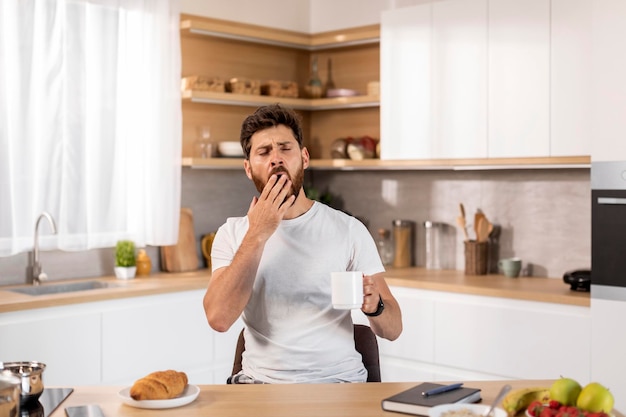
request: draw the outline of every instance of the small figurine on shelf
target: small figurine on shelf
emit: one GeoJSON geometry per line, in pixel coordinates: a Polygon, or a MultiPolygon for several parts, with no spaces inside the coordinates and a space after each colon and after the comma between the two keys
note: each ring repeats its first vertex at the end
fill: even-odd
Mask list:
{"type": "Polygon", "coordinates": [[[323,93],[323,87],[318,72],[318,65],[317,56],[312,57],[312,67],[310,77],[306,87],[305,88],[307,96],[311,98],[321,98],[323,93]]]}

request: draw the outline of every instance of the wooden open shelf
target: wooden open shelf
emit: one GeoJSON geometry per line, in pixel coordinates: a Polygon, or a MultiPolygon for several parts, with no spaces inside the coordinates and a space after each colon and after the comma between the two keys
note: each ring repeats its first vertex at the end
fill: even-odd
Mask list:
{"type": "MultiPolygon", "coordinates": [[[[369,159],[357,161],[342,159],[325,159],[311,160],[309,169],[318,170],[481,170],[504,169],[557,169],[590,168],[591,160],[590,156],[573,156],[571,157],[543,157],[507,158],[454,159],[424,160],[389,160],[369,159]]],[[[183,158],[183,166],[187,167],[205,169],[243,169],[243,158],[210,158],[206,159],[190,158],[183,158]]]]}
{"type": "Polygon", "coordinates": [[[374,43],[378,43],[380,36],[380,25],[373,25],[313,34],[309,34],[235,22],[187,15],[183,15],[180,25],[182,34],[218,37],[254,43],[293,48],[309,51],[315,51],[323,49],[337,48],[374,43]]]}
{"type": "Polygon", "coordinates": [[[342,109],[372,107],[379,107],[379,96],[363,96],[343,97],[312,99],[275,97],[258,95],[250,95],[227,93],[221,93],[204,91],[187,90],[183,92],[183,98],[192,102],[198,103],[219,104],[237,106],[246,106],[255,107],[268,104],[280,103],[295,109],[308,111],[342,109]]]}

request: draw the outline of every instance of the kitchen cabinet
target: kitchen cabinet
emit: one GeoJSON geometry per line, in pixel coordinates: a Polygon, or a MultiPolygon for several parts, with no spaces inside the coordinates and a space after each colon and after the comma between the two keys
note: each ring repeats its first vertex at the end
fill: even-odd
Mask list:
{"type": "Polygon", "coordinates": [[[591,27],[592,17],[591,0],[551,0],[550,77],[550,154],[554,156],[577,155],[591,155],[592,131],[591,126],[592,103],[591,44],[592,40],[591,27]]]}
{"type": "Polygon", "coordinates": [[[145,374],[162,369],[170,369],[185,370],[190,379],[205,380],[212,378],[212,333],[205,319],[202,304],[203,290],[187,294],[178,293],[160,297],[143,297],[135,299],[132,304],[128,303],[105,309],[102,313],[102,382],[108,384],[115,384],[127,382],[145,374]]]}
{"type": "Polygon", "coordinates": [[[549,76],[550,64],[550,0],[530,0],[522,2],[515,0],[489,0],[489,67],[488,153],[490,157],[535,156],[550,156],[549,118],[550,92],[549,76]]]}
{"type": "Polygon", "coordinates": [[[431,114],[431,65],[430,61],[431,49],[431,25],[432,3],[417,7],[413,7],[383,13],[381,19],[381,100],[383,104],[381,108],[381,142],[380,147],[381,159],[387,160],[420,159],[432,157],[431,145],[432,139],[431,114]]]}
{"type": "Polygon", "coordinates": [[[0,344],[0,361],[38,361],[47,364],[44,376],[45,384],[61,386],[87,385],[100,382],[102,372],[100,363],[101,349],[100,315],[96,312],[76,306],[27,310],[20,312],[0,314],[0,333],[2,340],[0,344]]]}
{"type": "Polygon", "coordinates": [[[626,26],[624,22],[626,15],[626,2],[619,0],[593,0],[593,7],[592,34],[592,53],[591,57],[593,90],[591,112],[593,139],[592,162],[611,161],[626,161],[626,141],[623,136],[626,131],[626,119],[624,115],[626,107],[626,42],[626,26]]]}
{"type": "MultiPolygon", "coordinates": [[[[500,379],[537,378],[552,379],[559,375],[565,375],[583,381],[589,381],[591,374],[591,315],[588,307],[528,301],[397,287],[391,287],[392,291],[400,304],[403,314],[403,334],[394,342],[378,339],[381,358],[381,373],[383,381],[500,379]],[[567,335],[566,339],[576,343],[567,343],[566,347],[554,339],[567,335]]],[[[354,321],[367,323],[367,319],[355,312],[354,321]]]]}
{"type": "Polygon", "coordinates": [[[487,156],[486,127],[487,93],[487,53],[486,0],[438,2],[390,11],[382,14],[381,41],[381,73],[383,89],[381,99],[381,159],[400,159],[483,158],[487,156]]]}
{"type": "Polygon", "coordinates": [[[589,155],[590,49],[589,0],[533,0],[521,2],[514,0],[449,0],[384,12],[381,21],[381,151],[383,159],[448,159],[460,161],[469,158],[482,162],[474,165],[498,164],[507,159],[506,164],[532,164],[532,160],[547,158],[558,164],[565,158],[589,155]]]}
{"type": "MultiPolygon", "coordinates": [[[[626,121],[624,114],[626,107],[626,19],[626,3],[622,0],[593,0],[592,39],[592,93],[591,129],[593,133],[592,156],[592,190],[611,186],[617,189],[626,189],[626,173],[621,174],[624,181],[621,185],[619,180],[610,181],[610,177],[603,177],[602,172],[610,171],[609,167],[620,168],[626,160],[626,142],[623,137],[626,130],[626,121]]],[[[623,358],[626,351],[626,335],[621,329],[621,319],[626,316],[626,289],[619,287],[604,288],[594,285],[592,278],[591,298],[592,318],[592,354],[595,360],[591,378],[610,388],[615,398],[615,408],[623,412],[626,408],[626,385],[623,380],[626,370],[626,362],[623,358]]]]}
{"type": "Polygon", "coordinates": [[[433,119],[432,154],[434,158],[482,158],[488,156],[487,141],[487,27],[487,0],[440,1],[433,4],[432,22],[433,32],[433,78],[432,113],[433,119]]]}
{"type": "Polygon", "coordinates": [[[165,294],[21,311],[0,314],[0,332],[3,341],[0,347],[0,357],[4,360],[37,360],[47,364],[45,379],[47,384],[61,386],[110,384],[123,385],[131,384],[139,377],[153,371],[165,369],[177,369],[187,373],[191,383],[202,384],[224,383],[230,374],[237,337],[243,325],[238,321],[228,332],[218,333],[212,330],[206,321],[202,307],[203,289],[165,294]]]}
{"type": "Polygon", "coordinates": [[[357,90],[361,95],[353,97],[313,99],[305,98],[287,98],[193,90],[183,91],[183,160],[185,165],[241,168],[241,161],[204,159],[195,158],[194,145],[199,127],[209,125],[211,132],[211,142],[238,141],[242,121],[260,105],[280,102],[297,110],[302,115],[305,144],[314,160],[330,159],[330,147],[333,141],[341,137],[380,136],[379,98],[377,93],[368,95],[368,82],[379,82],[379,26],[375,25],[312,35],[183,14],[181,23],[182,77],[198,75],[217,78],[226,81],[234,77],[257,80],[296,81],[299,87],[299,97],[304,97],[304,86],[308,83],[312,59],[317,58],[320,78],[324,83],[328,78],[328,60],[332,61],[332,78],[336,87],[357,90]]]}

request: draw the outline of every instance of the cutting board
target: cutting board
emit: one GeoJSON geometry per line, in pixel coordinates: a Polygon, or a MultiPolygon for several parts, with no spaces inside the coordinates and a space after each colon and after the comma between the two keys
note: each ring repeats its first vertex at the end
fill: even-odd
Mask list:
{"type": "Polygon", "coordinates": [[[170,272],[178,272],[193,271],[198,269],[199,260],[198,256],[193,224],[193,214],[191,209],[187,208],[181,208],[178,240],[175,245],[161,247],[161,266],[163,271],[170,272]]]}

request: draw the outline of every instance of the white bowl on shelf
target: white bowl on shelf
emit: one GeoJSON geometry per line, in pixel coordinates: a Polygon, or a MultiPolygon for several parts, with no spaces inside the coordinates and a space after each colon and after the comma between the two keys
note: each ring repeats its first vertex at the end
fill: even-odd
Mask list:
{"type": "Polygon", "coordinates": [[[327,92],[326,96],[329,98],[338,97],[351,97],[358,96],[359,92],[355,90],[347,89],[329,89],[327,92]]]}
{"type": "Polygon", "coordinates": [[[220,156],[227,157],[243,157],[244,155],[240,142],[234,141],[224,141],[218,143],[218,151],[220,156]]]}

